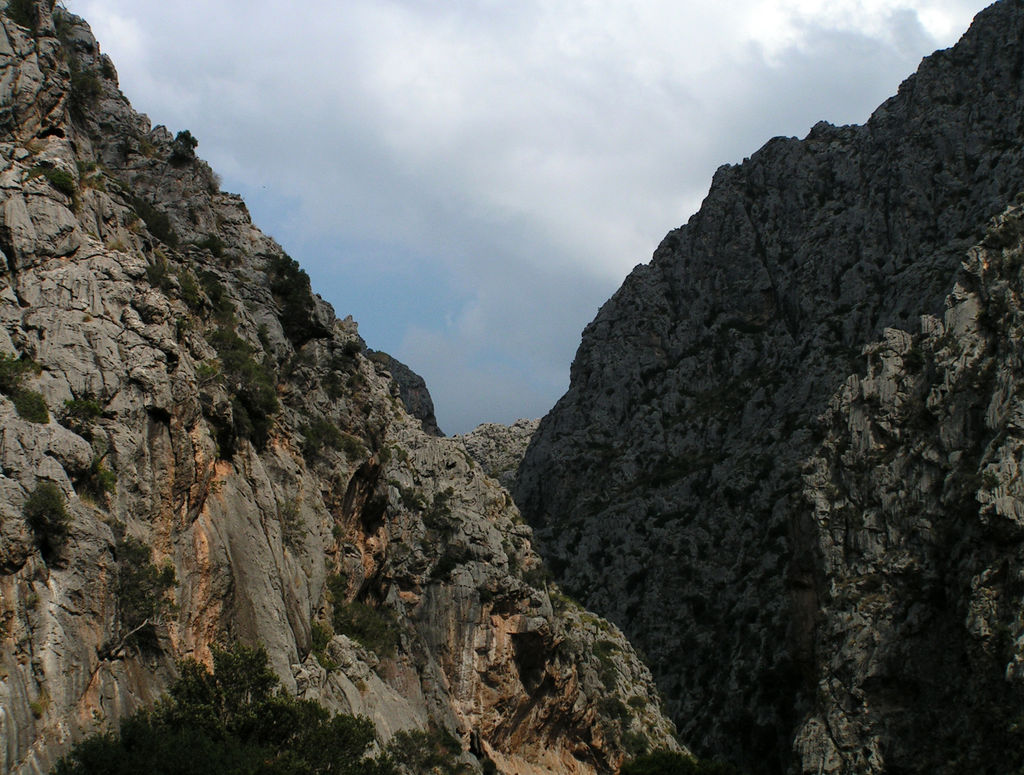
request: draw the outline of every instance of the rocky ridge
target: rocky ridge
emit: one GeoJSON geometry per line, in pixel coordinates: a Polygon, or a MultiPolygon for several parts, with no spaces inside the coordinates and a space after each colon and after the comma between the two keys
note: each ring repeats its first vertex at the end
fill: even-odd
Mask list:
{"type": "MultiPolygon", "coordinates": [[[[755,772],[816,771],[822,760],[804,743],[807,719],[819,717],[819,678],[828,654],[817,625],[831,615],[819,596],[824,577],[820,527],[808,522],[803,467],[816,450],[816,419],[849,374],[862,372],[864,347],[893,326],[918,336],[920,314],[940,314],[965,252],[983,237],[986,222],[1013,200],[1024,179],[1023,145],[1024,5],[1004,0],[983,11],[956,47],[933,54],[863,126],[816,125],[804,139],[776,138],[740,165],[721,167],[699,212],[663,240],[650,263],[636,268],[588,326],[572,366],[570,389],[541,423],[518,474],[515,496],[557,578],[586,604],[618,623],[648,657],[684,739],[700,753],[724,756],[755,772]]],[[[863,624],[883,644],[877,657],[899,662],[900,643],[880,636],[884,625],[869,618],[863,624]]],[[[897,683],[883,701],[890,707],[915,706],[915,683],[897,683]]],[[[835,694],[860,698],[855,687],[839,680],[835,694]]],[[[862,729],[834,744],[837,750],[856,745],[862,729]]],[[[860,772],[848,759],[837,771],[860,772]]]]}
{"type": "Polygon", "coordinates": [[[819,656],[815,709],[802,723],[795,741],[804,773],[961,772],[1007,772],[1020,768],[1024,746],[1019,723],[1024,697],[1024,494],[1019,469],[1024,446],[1024,275],[1024,212],[1016,205],[997,217],[982,243],[970,251],[942,316],[924,316],[918,334],[887,328],[882,339],[865,347],[866,371],[850,376],[831,400],[816,429],[823,439],[804,469],[805,531],[815,536],[819,562],[815,591],[820,607],[813,648],[819,656]]]}
{"type": "Polygon", "coordinates": [[[369,356],[352,319],[338,320],[282,248],[255,228],[241,199],[223,191],[187,132],[173,134],[133,111],[117,87],[116,72],[83,21],[48,2],[30,6],[29,18],[0,16],[0,606],[0,773],[43,773],[75,741],[156,700],[173,676],[177,657],[210,660],[210,645],[238,639],[263,643],[285,688],[339,711],[368,715],[384,741],[398,729],[426,729],[456,736],[467,771],[611,773],[629,752],[676,744],[647,671],[617,629],[573,603],[548,584],[531,536],[506,491],[480,469],[460,442],[431,436],[401,402],[401,387],[386,365],[369,356]]]}
{"type": "Polygon", "coordinates": [[[482,466],[489,476],[495,477],[504,487],[511,487],[530,441],[539,424],[539,420],[520,419],[509,425],[490,423],[481,424],[468,433],[456,437],[464,443],[469,454],[482,466]]]}

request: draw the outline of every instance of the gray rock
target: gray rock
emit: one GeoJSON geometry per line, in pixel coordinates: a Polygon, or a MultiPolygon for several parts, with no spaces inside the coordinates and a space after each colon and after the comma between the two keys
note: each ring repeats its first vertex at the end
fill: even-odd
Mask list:
{"type": "Polygon", "coordinates": [[[819,601],[818,529],[806,523],[801,470],[815,446],[815,419],[849,374],[862,372],[862,348],[892,326],[916,335],[920,314],[940,314],[965,251],[982,237],[985,223],[1012,199],[1024,178],[1020,123],[1024,102],[1019,54],[1024,12],[1018,3],[1000,1],[982,13],[956,47],[933,54],[863,126],[816,125],[803,140],[776,137],[740,165],[721,167],[699,212],[663,240],[650,263],[636,268],[588,326],[572,366],[569,390],[541,423],[519,472],[515,496],[560,582],[583,602],[617,623],[648,657],[683,737],[699,753],[729,757],[753,772],[784,772],[808,765],[791,743],[817,699],[819,659],[814,633],[819,601]]]}
{"type": "Polygon", "coordinates": [[[504,487],[511,487],[526,450],[539,424],[539,420],[519,419],[509,426],[493,423],[483,423],[468,433],[454,436],[464,443],[469,454],[482,466],[489,476],[495,477],[504,487]]]}
{"type": "Polygon", "coordinates": [[[368,350],[367,355],[390,373],[398,387],[400,399],[409,413],[421,421],[424,431],[432,435],[439,436],[444,435],[437,423],[432,399],[424,379],[407,366],[388,354],[380,351],[368,350]]]}
{"type": "Polygon", "coordinates": [[[813,593],[822,603],[815,623],[813,648],[821,657],[814,677],[817,690],[814,708],[798,729],[795,746],[803,773],[880,773],[900,770],[945,773],[1002,769],[1015,741],[1018,709],[1024,701],[1024,677],[1019,673],[1024,542],[1024,494],[1019,475],[1022,406],[1020,268],[1024,255],[1022,212],[1015,206],[995,220],[981,246],[972,250],[942,318],[926,318],[918,335],[892,330],[865,348],[866,370],[851,377],[831,399],[819,422],[823,439],[805,468],[804,483],[808,532],[816,536],[814,551],[819,560],[813,593]]]}
{"type": "Polygon", "coordinates": [[[678,748],[649,673],[620,633],[593,615],[561,606],[507,491],[482,472],[459,442],[430,435],[399,399],[402,379],[369,358],[352,318],[341,320],[309,290],[280,247],[254,227],[240,198],[217,191],[216,179],[203,161],[174,159],[170,133],[131,111],[86,24],[59,7],[61,39],[44,4],[35,40],[0,15],[0,246],[7,262],[0,276],[0,350],[34,361],[23,386],[43,396],[51,421],[37,424],[19,416],[10,396],[0,395],[0,773],[47,773],[73,743],[155,702],[172,682],[179,658],[211,661],[211,646],[236,640],[263,644],[285,690],[318,700],[330,710],[370,715],[382,743],[402,729],[441,728],[463,742],[463,763],[478,773],[488,758],[508,773],[611,773],[639,746],[678,748]],[[174,568],[175,581],[140,622],[117,590],[141,561],[126,552],[130,539],[148,546],[153,566],[174,568]],[[49,545],[27,523],[23,505],[41,481],[57,486],[68,515],[66,537],[49,545]],[[69,61],[98,80],[99,93],[69,105],[69,61]],[[391,637],[380,643],[343,615],[351,606],[380,622],[391,637]],[[74,173],[74,197],[32,171],[44,165],[74,173]],[[589,632],[599,632],[613,686],[596,678],[589,632]]]}

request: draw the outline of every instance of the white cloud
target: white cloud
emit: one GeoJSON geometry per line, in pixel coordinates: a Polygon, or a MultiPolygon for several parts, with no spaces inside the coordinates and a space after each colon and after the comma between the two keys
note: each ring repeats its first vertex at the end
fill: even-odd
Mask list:
{"type": "MultiPolygon", "coordinates": [[[[66,0],[71,9],[85,16],[119,69],[123,88],[135,106],[175,130],[187,127],[200,139],[199,151],[234,186],[248,193],[257,223],[276,235],[315,277],[332,278],[319,291],[343,313],[357,304],[344,280],[346,272],[380,269],[382,304],[408,303],[388,293],[389,279],[434,271],[453,292],[413,329],[382,330],[371,346],[394,349],[420,371],[412,341],[434,341],[431,388],[440,404],[468,406],[453,391],[461,384],[492,381],[500,362],[546,374],[558,358],[564,376],[581,327],[634,264],[647,260],[665,231],[682,223],[698,205],[718,164],[741,161],[774,134],[804,134],[816,120],[863,121],[931,49],[952,44],[981,4],[956,0],[742,0],[722,4],[653,0],[523,0],[514,4],[483,0],[425,3],[414,0],[314,0],[296,5],[282,0],[180,0],[66,0]],[[464,375],[448,385],[445,364],[464,375]]],[[[491,419],[505,410],[495,394],[491,419]]]]}

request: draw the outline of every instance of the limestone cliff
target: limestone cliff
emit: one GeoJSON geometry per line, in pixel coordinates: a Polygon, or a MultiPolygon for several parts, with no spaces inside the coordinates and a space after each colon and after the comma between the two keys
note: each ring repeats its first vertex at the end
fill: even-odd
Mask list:
{"type": "Polygon", "coordinates": [[[457,437],[465,444],[468,452],[487,472],[505,486],[509,487],[513,484],[518,469],[529,443],[539,424],[539,420],[520,419],[508,426],[495,423],[485,423],[478,426],[468,433],[457,437]]]}
{"type": "MultiPolygon", "coordinates": [[[[572,366],[570,389],[541,423],[519,472],[515,495],[558,579],[584,602],[619,624],[647,655],[683,737],[702,754],[724,755],[757,772],[816,771],[821,762],[810,743],[793,748],[795,735],[809,735],[806,719],[818,713],[821,673],[829,653],[816,621],[833,615],[819,597],[823,576],[820,526],[807,521],[802,469],[816,448],[815,421],[849,373],[860,373],[863,348],[890,326],[916,333],[920,314],[939,313],[965,252],[982,237],[984,225],[1011,201],[1024,182],[1024,3],[1005,0],[982,12],[957,46],[931,56],[863,126],[816,125],[804,139],[776,138],[740,165],[721,167],[699,212],[663,240],[650,263],[636,268],[587,328],[572,366]]],[[[895,685],[876,701],[912,713],[919,699],[913,682],[895,685]]],[[[840,675],[834,693],[852,714],[863,696],[840,675]]],[[[837,750],[868,743],[859,730],[839,737],[837,750]]],[[[971,749],[972,725],[949,734],[971,749]]],[[[905,647],[897,638],[884,657],[898,663],[905,647]]],[[[913,721],[915,731],[927,728],[926,715],[913,721]]],[[[932,664],[922,656],[917,673],[932,664]]]]}
{"type": "Polygon", "coordinates": [[[1020,207],[1013,207],[994,221],[982,244],[971,250],[942,317],[925,316],[918,334],[889,328],[882,339],[865,347],[866,369],[850,377],[829,403],[816,430],[823,439],[804,470],[805,534],[814,536],[817,564],[814,591],[821,607],[813,644],[817,659],[815,709],[802,723],[795,742],[804,773],[944,772],[1017,772],[1024,760],[1020,715],[1024,705],[1024,491],[1019,474],[1024,442],[1024,296],[1024,223],[1020,207]]]}
{"type": "Polygon", "coordinates": [[[471,772],[491,761],[501,773],[611,773],[627,752],[674,742],[648,673],[617,629],[583,610],[551,587],[510,496],[471,460],[461,442],[430,436],[400,401],[401,387],[382,360],[369,358],[354,324],[311,293],[305,272],[252,224],[242,200],[222,191],[187,131],[174,135],[131,110],[86,24],[50,2],[10,5],[0,27],[0,773],[43,773],[76,740],[155,700],[173,676],[177,657],[210,658],[210,644],[238,639],[264,644],[287,689],[320,700],[331,709],[371,716],[382,740],[403,728],[439,729],[457,736],[471,772]]]}

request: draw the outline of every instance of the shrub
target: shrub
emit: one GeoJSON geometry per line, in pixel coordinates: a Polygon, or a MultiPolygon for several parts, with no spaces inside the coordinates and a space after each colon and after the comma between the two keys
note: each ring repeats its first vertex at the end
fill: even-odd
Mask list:
{"type": "Polygon", "coordinates": [[[311,625],[311,632],[312,650],[318,661],[323,668],[329,671],[336,669],[339,666],[326,654],[326,649],[330,641],[333,636],[333,632],[327,624],[313,621],[311,625]]]}
{"type": "Polygon", "coordinates": [[[326,583],[328,600],[333,603],[336,607],[344,603],[347,596],[347,580],[343,574],[339,573],[335,573],[327,576],[326,583]]]}
{"type": "Polygon", "coordinates": [[[103,462],[105,454],[95,454],[88,468],[74,479],[74,483],[76,490],[80,497],[87,497],[98,503],[106,503],[108,494],[113,494],[116,490],[117,479],[116,474],[106,467],[103,462]]]}
{"type": "Polygon", "coordinates": [[[301,501],[298,497],[278,504],[278,513],[282,534],[283,541],[286,546],[293,548],[300,545],[306,529],[301,514],[301,501]]]}
{"type": "Polygon", "coordinates": [[[57,190],[69,197],[74,198],[76,193],[76,187],[73,176],[65,170],[53,167],[37,166],[31,169],[29,173],[30,178],[42,176],[57,190]]]}
{"type": "Polygon", "coordinates": [[[199,279],[203,289],[210,301],[216,319],[226,324],[234,324],[234,305],[223,283],[211,272],[204,270],[199,273],[199,279]]]}
{"type": "Polygon", "coordinates": [[[171,286],[169,269],[166,260],[158,257],[153,263],[147,264],[145,269],[147,280],[153,288],[162,290],[166,293],[170,290],[171,286]]]}
{"type": "Polygon", "coordinates": [[[202,362],[196,366],[196,376],[200,385],[204,385],[209,383],[221,376],[221,370],[217,361],[212,359],[211,360],[202,362]]]}
{"type": "Polygon", "coordinates": [[[41,371],[40,367],[29,359],[15,357],[4,353],[0,353],[0,393],[12,397],[22,388],[24,381],[29,374],[41,371]]]}
{"type": "Polygon", "coordinates": [[[195,160],[195,149],[198,144],[198,140],[187,129],[178,132],[172,144],[172,151],[170,159],[171,163],[177,165],[183,165],[195,160]]]}
{"type": "Polygon", "coordinates": [[[398,627],[393,617],[362,602],[355,601],[345,604],[335,604],[332,622],[335,632],[347,635],[381,657],[391,657],[395,652],[399,638],[398,627]]]}
{"type": "Polygon", "coordinates": [[[191,775],[195,773],[234,773],[238,775],[329,775],[397,775],[386,755],[370,759],[375,731],[370,720],[341,714],[333,715],[313,701],[295,699],[280,691],[278,679],[269,667],[264,649],[236,645],[230,649],[213,648],[213,673],[194,660],[179,662],[179,677],[172,685],[168,695],[151,711],[138,713],[122,723],[120,736],[101,733],[78,743],[54,770],[55,775],[133,775],[142,771],[154,775],[191,775]]]}
{"type": "Polygon", "coordinates": [[[334,450],[339,449],[342,443],[342,433],[331,423],[324,419],[318,418],[302,427],[303,440],[302,449],[304,457],[309,461],[323,456],[325,449],[334,450]]]}
{"type": "Polygon", "coordinates": [[[41,393],[23,388],[14,393],[13,400],[15,408],[20,417],[34,423],[45,424],[49,422],[49,414],[45,400],[41,393]]]}
{"type": "Polygon", "coordinates": [[[86,107],[92,105],[102,95],[102,82],[94,71],[80,69],[72,59],[71,66],[71,72],[69,102],[71,110],[76,113],[81,114],[86,107]]]}
{"type": "Polygon", "coordinates": [[[35,0],[7,0],[5,12],[7,16],[17,24],[30,30],[34,31],[37,21],[36,8],[36,4],[35,0]]]}
{"type": "Polygon", "coordinates": [[[176,272],[180,290],[180,296],[182,300],[191,311],[198,312],[202,309],[203,299],[200,289],[200,287],[192,273],[186,269],[182,269],[176,272]]]}
{"type": "Polygon", "coordinates": [[[236,440],[243,438],[249,439],[258,449],[262,449],[268,440],[273,416],[278,408],[276,384],[277,375],[266,363],[255,361],[253,348],[230,328],[221,327],[211,333],[209,339],[220,357],[225,387],[232,396],[233,427],[219,427],[218,440],[222,452],[228,460],[232,456],[236,440]]]}
{"type": "Polygon", "coordinates": [[[351,461],[356,461],[368,456],[367,450],[363,443],[356,437],[347,433],[342,433],[340,441],[341,448],[345,453],[347,458],[351,461]]]}
{"type": "Polygon", "coordinates": [[[39,365],[29,359],[16,357],[0,352],[0,392],[13,400],[18,415],[31,422],[44,423],[49,422],[49,414],[44,398],[40,393],[28,389],[23,385],[29,375],[41,371],[39,365]]]}
{"type": "Polygon", "coordinates": [[[718,762],[699,761],[688,755],[676,751],[658,750],[639,757],[623,765],[620,771],[620,775],[739,775],[738,771],[730,765],[718,762]]]}
{"type": "Polygon", "coordinates": [[[326,336],[329,332],[313,317],[314,306],[309,277],[296,261],[284,253],[268,259],[266,267],[271,291],[282,307],[280,321],[285,334],[295,347],[299,347],[310,339],[326,336]]]}
{"type": "Polygon", "coordinates": [[[98,401],[90,398],[66,400],[61,420],[62,425],[88,440],[92,440],[92,427],[94,423],[102,414],[102,408],[98,401]]]}
{"type": "Polygon", "coordinates": [[[176,247],[178,243],[178,238],[171,225],[168,215],[153,204],[141,197],[131,196],[130,201],[133,208],[146,225],[152,235],[169,246],[176,247]]]}
{"type": "Polygon", "coordinates": [[[413,773],[430,773],[440,775],[455,775],[460,771],[457,756],[462,753],[461,745],[452,735],[444,731],[435,729],[430,731],[416,730],[404,730],[397,732],[388,745],[386,750],[394,762],[406,772],[413,773]]]}
{"type": "Polygon", "coordinates": [[[152,553],[150,547],[140,540],[132,537],[124,537],[115,545],[115,556],[118,562],[117,581],[117,598],[119,606],[121,631],[121,646],[133,644],[143,647],[156,647],[155,627],[172,607],[166,595],[176,582],[174,568],[169,565],[159,568],[152,563],[152,553]]]}
{"type": "Polygon", "coordinates": [[[203,239],[194,243],[196,247],[209,251],[213,256],[218,258],[222,257],[224,249],[224,243],[217,235],[209,235],[203,239]]]}
{"type": "Polygon", "coordinates": [[[454,526],[453,516],[449,500],[454,496],[454,490],[451,486],[442,491],[435,492],[431,505],[423,514],[423,522],[426,527],[443,532],[451,530],[454,526]]]}
{"type": "Polygon", "coordinates": [[[67,537],[70,519],[65,508],[65,499],[59,488],[51,482],[39,482],[26,500],[23,509],[23,514],[33,533],[45,561],[59,553],[67,537]]]}

